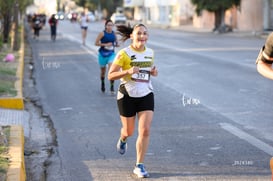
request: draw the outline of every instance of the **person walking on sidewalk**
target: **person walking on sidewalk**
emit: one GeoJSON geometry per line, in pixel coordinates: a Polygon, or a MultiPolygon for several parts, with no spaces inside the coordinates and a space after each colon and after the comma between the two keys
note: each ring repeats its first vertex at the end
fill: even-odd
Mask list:
{"type": "MultiPolygon", "coordinates": [[[[112,63],[114,59],[116,54],[115,51],[115,47],[118,46],[119,46],[118,43],[116,34],[113,30],[113,26],[114,26],[113,22],[111,20],[107,20],[105,23],[105,29],[101,32],[98,35],[95,41],[95,45],[98,46],[100,46],[98,54],[98,61],[100,68],[101,89],[102,92],[105,92],[105,81],[106,67],[108,64],[108,69],[110,68],[112,63]]],[[[114,93],[114,80],[111,80],[110,83],[110,89],[111,93],[114,93]]]]}
{"type": "Polygon", "coordinates": [[[108,79],[111,80],[121,79],[121,81],[117,95],[117,103],[120,115],[122,126],[117,145],[117,150],[120,154],[124,154],[127,149],[127,138],[133,135],[135,125],[136,117],[138,117],[138,136],[136,142],[136,163],[133,172],[138,178],[149,177],[149,175],[144,166],[144,158],[149,145],[150,129],[154,112],[154,99],[153,88],[151,82],[151,76],[157,76],[158,72],[154,64],[154,53],[152,49],[145,46],[148,39],[148,32],[147,27],[143,24],[138,24],[132,27],[124,25],[117,26],[117,33],[121,36],[121,40],[124,41],[131,38],[131,44],[127,47],[119,51],[108,73],[108,79]]]}
{"type": "Polygon", "coordinates": [[[257,67],[257,71],[262,75],[265,77],[273,80],[273,70],[272,66],[273,60],[273,33],[271,33],[267,38],[265,44],[261,49],[256,61],[257,67]]]}
{"type": "Polygon", "coordinates": [[[34,39],[39,38],[39,33],[42,27],[42,23],[40,17],[36,14],[34,14],[32,21],[32,27],[34,31],[34,39]]]}
{"type": "Polygon", "coordinates": [[[80,23],[82,34],[82,44],[85,45],[86,41],[88,27],[88,23],[89,21],[88,16],[84,13],[86,12],[82,12],[81,15],[80,19],[80,23]]]}
{"type": "Polygon", "coordinates": [[[57,26],[58,21],[55,16],[55,14],[52,14],[52,15],[49,20],[48,22],[50,26],[51,34],[51,40],[55,41],[56,40],[56,36],[57,26]]]}

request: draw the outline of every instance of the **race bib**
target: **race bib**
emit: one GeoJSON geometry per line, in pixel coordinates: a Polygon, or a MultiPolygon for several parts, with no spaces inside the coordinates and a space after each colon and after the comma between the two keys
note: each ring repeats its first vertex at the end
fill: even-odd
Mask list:
{"type": "Polygon", "coordinates": [[[144,70],[139,70],[139,73],[132,74],[132,80],[136,81],[137,82],[149,82],[150,78],[150,71],[144,70]]]}
{"type": "Polygon", "coordinates": [[[104,48],[107,50],[114,50],[114,46],[105,46],[104,48]]]}

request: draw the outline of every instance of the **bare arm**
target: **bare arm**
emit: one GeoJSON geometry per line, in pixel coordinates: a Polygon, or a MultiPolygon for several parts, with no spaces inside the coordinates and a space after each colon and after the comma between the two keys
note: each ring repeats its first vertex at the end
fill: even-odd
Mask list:
{"type": "Polygon", "coordinates": [[[125,76],[130,74],[131,75],[135,73],[138,73],[139,71],[139,67],[136,67],[134,66],[127,70],[122,70],[121,72],[121,67],[119,65],[113,64],[112,64],[108,73],[108,79],[111,80],[116,80],[121,78],[125,76]]]}
{"type": "Polygon", "coordinates": [[[104,34],[103,32],[100,32],[95,41],[95,45],[98,46],[110,46],[113,44],[111,42],[107,43],[101,43],[101,39],[103,38],[104,34]]]}
{"type": "Polygon", "coordinates": [[[104,33],[102,32],[100,32],[97,37],[95,41],[95,45],[98,46],[103,46],[101,42],[101,40],[104,35],[104,33]]]}
{"type": "Polygon", "coordinates": [[[259,61],[257,64],[257,69],[259,73],[265,77],[273,80],[273,72],[272,65],[270,64],[264,63],[263,61],[259,61]]]}
{"type": "Polygon", "coordinates": [[[151,70],[151,75],[153,76],[157,76],[158,75],[158,71],[156,67],[157,66],[153,66],[151,70]]]}

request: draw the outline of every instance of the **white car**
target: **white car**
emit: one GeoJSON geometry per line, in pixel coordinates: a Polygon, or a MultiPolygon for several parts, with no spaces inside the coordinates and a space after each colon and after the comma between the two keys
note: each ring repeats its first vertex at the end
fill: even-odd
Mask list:
{"type": "Polygon", "coordinates": [[[87,15],[88,19],[90,22],[94,22],[96,18],[95,17],[93,13],[92,12],[88,12],[87,15]]]}
{"type": "Polygon", "coordinates": [[[114,24],[126,24],[127,19],[125,15],[123,14],[118,14],[114,13],[114,15],[113,13],[110,19],[113,21],[114,24]]]}
{"type": "Polygon", "coordinates": [[[55,18],[58,20],[64,20],[65,16],[63,12],[57,12],[59,13],[55,14],[55,18]]]}

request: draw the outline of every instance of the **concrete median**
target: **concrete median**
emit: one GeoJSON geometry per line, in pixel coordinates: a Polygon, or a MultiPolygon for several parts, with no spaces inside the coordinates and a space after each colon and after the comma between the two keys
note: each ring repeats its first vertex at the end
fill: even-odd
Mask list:
{"type": "Polygon", "coordinates": [[[24,28],[22,28],[21,35],[21,45],[20,45],[18,65],[16,76],[18,79],[15,83],[15,88],[17,91],[17,95],[14,97],[1,97],[0,100],[0,107],[5,108],[12,109],[16,109],[23,110],[24,108],[23,89],[22,91],[23,87],[24,63],[24,28]]]}

